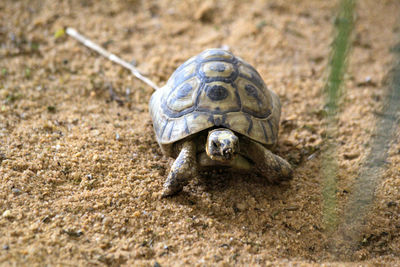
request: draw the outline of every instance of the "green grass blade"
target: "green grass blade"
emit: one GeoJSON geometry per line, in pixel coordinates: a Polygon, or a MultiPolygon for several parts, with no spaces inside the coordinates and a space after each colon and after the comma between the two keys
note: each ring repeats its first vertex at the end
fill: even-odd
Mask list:
{"type": "Polygon", "coordinates": [[[337,120],[338,104],[341,94],[341,90],[347,63],[347,57],[350,47],[350,40],[353,27],[353,20],[354,0],[342,0],[339,9],[339,13],[335,22],[336,31],[337,35],[333,43],[332,51],[329,69],[330,71],[325,89],[327,116],[327,133],[325,141],[326,146],[324,150],[322,166],[323,184],[323,221],[324,227],[329,233],[336,229],[338,221],[337,214],[337,201],[336,196],[337,184],[337,175],[338,165],[337,163],[335,137],[337,132],[337,120]]]}

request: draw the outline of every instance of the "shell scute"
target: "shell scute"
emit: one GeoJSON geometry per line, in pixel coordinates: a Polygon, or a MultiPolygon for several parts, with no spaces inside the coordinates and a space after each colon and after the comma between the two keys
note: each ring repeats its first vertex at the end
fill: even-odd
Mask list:
{"type": "Polygon", "coordinates": [[[176,112],[180,112],[189,108],[193,107],[195,98],[194,95],[197,90],[199,85],[199,81],[196,77],[192,77],[192,78],[180,84],[173,89],[167,97],[166,104],[171,111],[176,112]]]}
{"type": "Polygon", "coordinates": [[[264,91],[267,89],[263,80],[256,70],[250,65],[246,63],[242,63],[238,68],[241,77],[245,78],[255,84],[257,88],[262,89],[260,90],[264,91]]]}
{"type": "Polygon", "coordinates": [[[202,77],[208,82],[217,81],[217,80],[222,81],[226,80],[230,81],[235,79],[237,75],[237,68],[232,64],[228,62],[218,61],[209,61],[200,65],[199,74],[202,77]]]}
{"type": "Polygon", "coordinates": [[[235,58],[231,53],[226,50],[220,49],[207,49],[198,55],[198,59],[199,58],[206,61],[209,60],[217,59],[232,60],[235,58]]]}
{"type": "Polygon", "coordinates": [[[242,109],[243,111],[252,115],[255,117],[266,117],[270,115],[271,111],[271,98],[261,90],[250,80],[239,77],[237,80],[237,85],[240,90],[238,90],[242,104],[242,109]]]}
{"type": "Polygon", "coordinates": [[[191,60],[188,65],[186,62],[177,69],[173,74],[168,81],[168,85],[172,88],[174,88],[178,86],[195,75],[196,71],[196,63],[192,60],[191,60]]]}
{"type": "Polygon", "coordinates": [[[236,92],[235,88],[229,84],[217,81],[217,82],[208,83],[204,85],[204,87],[199,90],[199,95],[197,100],[197,104],[196,111],[205,112],[212,114],[220,114],[240,110],[240,106],[237,105],[239,100],[235,92],[236,92]]]}

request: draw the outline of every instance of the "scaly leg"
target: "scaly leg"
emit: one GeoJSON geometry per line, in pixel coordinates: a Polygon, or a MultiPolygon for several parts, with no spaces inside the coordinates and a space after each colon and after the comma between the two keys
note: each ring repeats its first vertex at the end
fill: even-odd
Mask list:
{"type": "Polygon", "coordinates": [[[164,189],[162,195],[162,197],[172,196],[182,190],[183,186],[186,185],[191,178],[196,175],[197,170],[196,153],[196,147],[194,141],[187,141],[182,144],[181,152],[176,159],[173,164],[166,180],[164,184],[164,189]]]}
{"type": "Polygon", "coordinates": [[[293,171],[291,165],[284,159],[279,156],[274,154],[269,150],[260,144],[252,141],[247,143],[247,152],[250,158],[254,161],[256,165],[256,169],[262,176],[266,178],[272,183],[277,183],[291,179],[293,175],[293,171]]]}

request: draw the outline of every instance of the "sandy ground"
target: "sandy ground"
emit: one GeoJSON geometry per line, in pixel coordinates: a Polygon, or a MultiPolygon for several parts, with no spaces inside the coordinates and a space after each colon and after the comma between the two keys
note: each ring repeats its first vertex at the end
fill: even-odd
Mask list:
{"type": "MultiPolygon", "coordinates": [[[[322,199],[321,148],[325,131],[322,120],[324,100],[322,93],[326,78],[337,1],[215,1],[138,0],[118,1],[67,0],[63,1],[17,1],[5,0],[0,4],[0,265],[52,266],[63,265],[95,266],[100,265],[170,266],[295,265],[353,266],[381,264],[389,266],[400,265],[400,145],[398,133],[391,144],[385,172],[378,184],[375,200],[362,228],[360,241],[343,255],[335,255],[331,248],[332,239],[322,224],[322,199]],[[160,194],[170,161],[162,155],[155,139],[147,106],[152,90],[123,69],[92,52],[69,37],[55,34],[65,26],[72,26],[125,59],[136,62],[138,68],[160,85],[164,84],[175,68],[187,59],[207,48],[227,45],[236,54],[255,66],[269,87],[280,95],[283,108],[279,145],[276,152],[291,162],[295,169],[294,181],[280,186],[271,185],[258,176],[229,173],[204,175],[193,180],[179,196],[160,200],[160,194]]],[[[400,15],[400,6],[397,1],[358,1],[353,43],[338,129],[338,211],[341,216],[367,152],[378,112],[382,106],[393,56],[390,49],[395,45],[400,31],[395,19],[400,15]]]]}

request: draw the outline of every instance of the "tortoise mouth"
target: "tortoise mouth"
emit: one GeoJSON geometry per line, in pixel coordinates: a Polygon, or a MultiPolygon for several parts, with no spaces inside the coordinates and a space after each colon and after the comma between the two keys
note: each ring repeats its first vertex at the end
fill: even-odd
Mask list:
{"type": "Polygon", "coordinates": [[[224,162],[231,161],[235,159],[239,153],[235,153],[231,151],[233,150],[229,148],[221,154],[222,153],[213,153],[209,154],[209,156],[212,160],[217,161],[224,162]]]}

